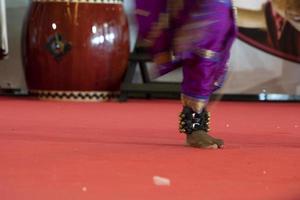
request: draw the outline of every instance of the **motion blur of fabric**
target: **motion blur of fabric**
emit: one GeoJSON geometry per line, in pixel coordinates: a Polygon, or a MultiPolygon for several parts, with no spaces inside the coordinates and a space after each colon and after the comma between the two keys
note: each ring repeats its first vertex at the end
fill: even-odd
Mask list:
{"type": "Polygon", "coordinates": [[[5,0],[0,0],[0,35],[1,33],[0,42],[0,59],[2,59],[6,56],[8,55],[8,43],[7,32],[6,15],[6,11],[5,0]]]}
{"type": "Polygon", "coordinates": [[[136,10],[137,20],[139,27],[139,43],[150,50],[157,65],[155,73],[157,77],[165,74],[179,67],[183,67],[183,71],[182,94],[200,100],[208,100],[211,94],[218,88],[222,86],[227,69],[227,61],[229,57],[229,53],[236,34],[236,30],[233,7],[231,0],[153,0],[149,1],[141,0],[136,0],[136,10]]]}

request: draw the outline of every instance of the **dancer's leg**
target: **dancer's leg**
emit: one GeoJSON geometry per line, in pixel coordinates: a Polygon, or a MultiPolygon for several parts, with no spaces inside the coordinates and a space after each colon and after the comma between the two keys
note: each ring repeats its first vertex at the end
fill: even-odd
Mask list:
{"type": "Polygon", "coordinates": [[[215,89],[220,87],[223,81],[230,49],[235,36],[235,28],[231,2],[230,0],[200,0],[196,1],[186,1],[185,8],[189,15],[184,15],[186,18],[185,23],[180,26],[177,30],[175,36],[174,47],[177,59],[183,60],[183,69],[182,96],[183,109],[180,120],[180,130],[187,134],[187,143],[193,147],[206,148],[222,148],[224,144],[222,140],[214,138],[208,134],[209,128],[209,115],[205,108],[211,95],[215,89]]]}

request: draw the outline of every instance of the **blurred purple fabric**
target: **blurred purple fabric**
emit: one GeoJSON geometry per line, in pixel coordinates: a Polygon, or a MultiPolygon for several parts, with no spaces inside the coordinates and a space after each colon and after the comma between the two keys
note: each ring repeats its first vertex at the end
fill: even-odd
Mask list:
{"type": "Polygon", "coordinates": [[[211,95],[214,91],[222,86],[227,69],[227,64],[232,44],[236,36],[236,29],[233,9],[231,0],[148,0],[136,0],[136,15],[139,27],[139,39],[149,45],[149,50],[154,56],[166,52],[171,52],[174,56],[174,60],[157,66],[158,77],[173,70],[181,66],[183,67],[183,72],[182,93],[191,97],[202,100],[208,100],[211,95]]]}

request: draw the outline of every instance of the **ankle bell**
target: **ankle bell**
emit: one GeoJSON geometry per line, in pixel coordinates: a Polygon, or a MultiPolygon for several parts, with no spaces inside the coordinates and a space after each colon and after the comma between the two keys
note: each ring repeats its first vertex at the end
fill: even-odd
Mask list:
{"type": "Polygon", "coordinates": [[[179,130],[181,133],[190,134],[195,131],[204,130],[202,131],[209,132],[210,130],[210,114],[205,108],[201,113],[197,113],[195,112],[190,108],[186,106],[185,106],[179,116],[179,130]]]}

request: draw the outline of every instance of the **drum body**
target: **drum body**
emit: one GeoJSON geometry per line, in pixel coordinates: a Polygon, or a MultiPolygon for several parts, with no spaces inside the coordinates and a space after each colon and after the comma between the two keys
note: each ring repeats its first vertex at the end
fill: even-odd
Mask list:
{"type": "Polygon", "coordinates": [[[82,0],[78,1],[70,0],[32,0],[24,28],[23,39],[23,60],[28,88],[31,92],[36,92],[52,96],[56,93],[61,95],[65,92],[72,95],[77,94],[101,92],[105,94],[119,90],[120,84],[126,69],[129,52],[129,40],[128,25],[121,0],[82,0]]]}

